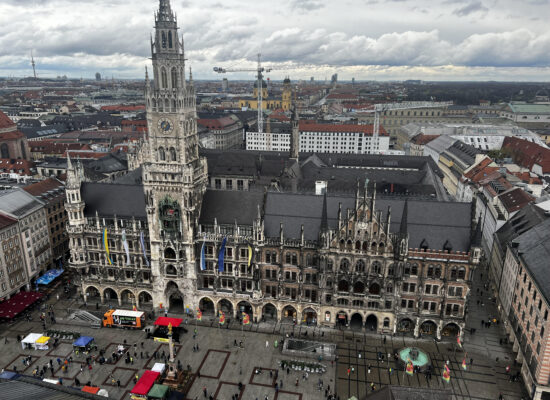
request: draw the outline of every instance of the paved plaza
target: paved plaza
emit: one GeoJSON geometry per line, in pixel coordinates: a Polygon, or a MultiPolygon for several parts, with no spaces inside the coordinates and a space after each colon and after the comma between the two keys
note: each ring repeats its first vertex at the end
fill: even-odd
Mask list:
{"type": "MultiPolygon", "coordinates": [[[[186,327],[189,331],[181,337],[181,346],[176,346],[177,356],[184,368],[190,366],[195,377],[187,399],[204,398],[204,389],[216,399],[227,400],[238,394],[240,399],[301,400],[325,399],[325,394],[336,393],[342,400],[354,395],[360,398],[370,393],[372,383],[376,390],[388,384],[451,390],[455,399],[497,399],[500,393],[506,399],[528,398],[521,383],[510,381],[505,367],[510,365],[512,375],[520,369],[514,365],[510,346],[499,344],[504,335],[501,325],[494,325],[490,328],[481,328],[481,321],[498,314],[483,287],[481,275],[484,271],[478,271],[470,303],[469,326],[477,328],[475,335],[465,334],[464,351],[451,340],[436,342],[430,337],[419,339],[401,336],[385,336],[349,330],[322,329],[283,323],[268,323],[252,324],[243,328],[233,320],[221,329],[213,318],[204,315],[202,322],[188,320],[186,327]],[[275,348],[274,343],[289,335],[305,338],[309,339],[337,343],[337,362],[321,361],[328,369],[323,375],[310,373],[305,380],[303,372],[279,369],[279,361],[293,358],[282,354],[279,347],[275,348]],[[397,369],[392,356],[395,351],[408,346],[417,346],[428,354],[434,367],[431,380],[422,372],[410,376],[397,369]],[[440,379],[443,366],[448,360],[451,373],[450,384],[440,379]],[[466,372],[460,366],[465,356],[468,362],[466,372]],[[243,341],[243,348],[234,346],[235,341],[243,341]],[[197,338],[193,340],[193,330],[197,328],[197,338]],[[199,345],[199,351],[192,351],[195,345],[199,345]],[[384,355],[383,361],[378,358],[380,353],[384,355]],[[253,373],[261,368],[261,374],[253,373]]],[[[69,330],[94,337],[99,349],[105,349],[108,356],[125,340],[135,362],[127,364],[122,357],[115,363],[86,367],[84,356],[72,353],[71,340],[63,340],[57,348],[44,351],[22,349],[15,336],[43,332],[37,310],[33,314],[33,320],[0,325],[0,366],[6,370],[14,370],[31,375],[33,370],[53,361],[53,369],[48,368],[45,378],[61,379],[66,387],[74,385],[76,377],[82,385],[87,383],[107,389],[111,398],[128,400],[136,376],[140,376],[155,363],[154,352],[168,354],[168,346],[145,338],[145,332],[105,328],[95,329],[67,324],[63,321],[68,309],[82,307],[78,300],[68,299],[57,300],[54,295],[48,301],[56,312],[57,323],[47,328],[69,330]],[[56,361],[73,356],[74,362],[64,372],[56,361]],[[30,365],[24,365],[23,360],[26,355],[32,356],[30,365]]]]}

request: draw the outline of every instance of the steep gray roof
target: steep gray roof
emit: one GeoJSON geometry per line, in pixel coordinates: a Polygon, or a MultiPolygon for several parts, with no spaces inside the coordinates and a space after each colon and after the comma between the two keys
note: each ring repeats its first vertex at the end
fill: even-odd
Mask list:
{"type": "Polygon", "coordinates": [[[497,242],[504,251],[506,250],[506,243],[516,238],[538,224],[549,218],[542,209],[533,204],[529,204],[521,209],[502,226],[495,234],[497,242]]]}
{"type": "Polygon", "coordinates": [[[522,263],[529,272],[547,302],[550,302],[550,277],[548,265],[548,261],[550,258],[550,218],[535,226],[512,241],[513,244],[518,246],[514,249],[522,261],[522,263]]]}
{"type": "Polygon", "coordinates": [[[25,191],[19,188],[15,188],[10,190],[0,191],[0,212],[3,212],[15,218],[22,218],[31,213],[37,210],[44,205],[34,197],[25,191]]]}
{"type": "Polygon", "coordinates": [[[258,205],[262,208],[264,194],[261,192],[235,191],[215,190],[207,190],[204,195],[199,222],[206,225],[212,225],[215,218],[219,224],[234,224],[236,220],[238,225],[252,225],[257,215],[258,205]]]}
{"type": "MultiPolygon", "coordinates": [[[[469,251],[471,234],[471,208],[468,203],[425,201],[421,201],[409,199],[407,209],[407,229],[409,236],[409,247],[418,249],[423,241],[427,242],[430,249],[442,250],[447,241],[451,246],[453,251],[469,251]]],[[[267,237],[279,237],[280,222],[283,222],[284,237],[296,239],[300,238],[302,223],[304,227],[305,240],[318,240],[323,210],[323,196],[307,194],[297,194],[268,192],[265,207],[265,229],[267,237]]],[[[339,203],[342,203],[342,218],[346,217],[347,209],[355,209],[355,197],[345,196],[328,196],[327,198],[327,213],[329,228],[334,229],[337,225],[339,203]]],[[[385,221],[388,206],[390,206],[392,215],[390,229],[392,233],[399,232],[405,199],[377,199],[375,208],[382,211],[382,217],[385,221]]]]}
{"type": "Polygon", "coordinates": [[[87,182],[82,184],[81,189],[81,193],[82,199],[85,203],[84,213],[86,217],[95,217],[97,210],[98,216],[113,217],[113,216],[130,218],[132,217],[146,219],[146,210],[144,193],[142,185],[130,185],[102,183],[91,183],[87,182]]]}

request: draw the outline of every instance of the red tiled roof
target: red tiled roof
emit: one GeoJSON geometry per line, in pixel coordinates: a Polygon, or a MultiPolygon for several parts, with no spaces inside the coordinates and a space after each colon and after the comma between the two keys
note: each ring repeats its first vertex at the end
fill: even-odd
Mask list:
{"type": "Polygon", "coordinates": [[[532,176],[531,173],[524,171],[526,172],[511,172],[511,174],[517,177],[527,184],[542,184],[542,183],[541,179],[536,176],[532,176]]]}
{"type": "Polygon", "coordinates": [[[439,137],[441,135],[428,135],[421,134],[417,135],[411,139],[411,142],[418,145],[425,145],[435,139],[439,137]]]}
{"type": "Polygon", "coordinates": [[[358,100],[358,98],[356,95],[349,93],[350,94],[340,93],[332,93],[327,96],[327,100],[358,100]]]}
{"type": "Polygon", "coordinates": [[[132,111],[144,111],[145,109],[145,105],[111,105],[107,106],[103,106],[101,107],[101,111],[127,111],[125,112],[132,111]]]}
{"type": "Polygon", "coordinates": [[[198,119],[197,122],[199,124],[206,127],[208,129],[222,129],[226,127],[230,126],[236,123],[232,118],[228,117],[220,117],[222,118],[208,119],[198,119]]]}
{"type": "Polygon", "coordinates": [[[499,170],[499,168],[495,166],[490,168],[489,166],[494,161],[488,157],[486,157],[480,161],[480,162],[465,173],[464,172],[464,177],[474,182],[479,182],[483,179],[489,176],[494,172],[499,170]]]}
{"type": "Polygon", "coordinates": [[[145,120],[122,120],[121,123],[122,126],[128,125],[133,126],[147,126],[147,121],[145,120]]]}
{"type": "Polygon", "coordinates": [[[39,182],[34,183],[23,188],[25,191],[34,196],[38,196],[47,192],[58,188],[64,185],[57,180],[52,178],[48,178],[39,182]]]}
{"type": "Polygon", "coordinates": [[[520,188],[515,188],[511,190],[500,195],[499,198],[504,206],[508,212],[513,212],[518,210],[524,207],[535,199],[520,188]]]}
{"type": "Polygon", "coordinates": [[[10,128],[12,127],[16,127],[16,124],[5,114],[1,111],[0,112],[0,129],[10,128]]]}
{"type": "Polygon", "coordinates": [[[16,130],[12,131],[6,132],[3,133],[0,133],[0,140],[11,140],[20,139],[25,137],[20,131],[16,130]]]}
{"type": "MultiPolygon", "coordinates": [[[[95,152],[91,150],[89,151],[84,150],[86,151],[69,151],[70,154],[72,158],[78,158],[89,159],[91,158],[98,159],[103,157],[108,154],[104,152],[95,152]]],[[[67,152],[65,152],[62,157],[65,158],[67,157],[67,152]]]]}
{"type": "Polygon", "coordinates": [[[0,172],[8,173],[13,171],[18,172],[22,171],[23,175],[32,175],[31,167],[32,169],[34,166],[34,162],[22,159],[0,159],[0,172]]]}
{"type": "MultiPolygon", "coordinates": [[[[305,120],[299,122],[299,130],[303,132],[330,132],[341,133],[339,132],[348,133],[364,133],[372,135],[374,126],[372,125],[341,124],[322,124],[305,120]]],[[[380,128],[379,136],[388,136],[388,134],[382,125],[380,128]]]]}
{"type": "Polygon", "coordinates": [[[6,215],[2,214],[0,214],[0,229],[2,229],[9,226],[17,223],[17,220],[6,215]]]}
{"type": "Polygon", "coordinates": [[[508,151],[516,163],[531,170],[535,164],[540,165],[544,174],[550,173],[550,150],[530,141],[520,139],[513,137],[505,137],[503,144],[502,149],[508,151]]]}
{"type": "Polygon", "coordinates": [[[62,154],[66,152],[66,150],[90,150],[91,148],[88,144],[74,143],[60,143],[44,140],[39,141],[33,141],[29,142],[29,147],[31,152],[37,153],[50,154],[62,154]]]}

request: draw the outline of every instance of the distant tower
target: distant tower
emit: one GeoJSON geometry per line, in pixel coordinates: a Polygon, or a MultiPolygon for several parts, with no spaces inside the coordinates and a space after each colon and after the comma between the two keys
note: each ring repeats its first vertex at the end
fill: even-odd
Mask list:
{"type": "Polygon", "coordinates": [[[298,161],[299,157],[299,150],[300,138],[299,140],[300,135],[299,130],[299,117],[298,112],[295,105],[293,105],[291,115],[291,123],[292,127],[290,141],[290,158],[294,160],[298,161]]]}
{"type": "Polygon", "coordinates": [[[227,78],[223,78],[222,83],[222,91],[224,92],[228,92],[229,87],[228,80],[227,78]]]}
{"type": "Polygon", "coordinates": [[[97,81],[101,81],[101,75],[98,71],[95,75],[96,82],[97,81]]]}
{"type": "Polygon", "coordinates": [[[289,78],[290,77],[286,77],[283,82],[282,99],[282,109],[286,111],[291,109],[292,103],[292,91],[291,82],[289,78]]]}
{"type": "Polygon", "coordinates": [[[31,66],[32,64],[34,78],[37,79],[37,76],[35,67],[35,63],[32,50],[31,51],[31,66]]]}

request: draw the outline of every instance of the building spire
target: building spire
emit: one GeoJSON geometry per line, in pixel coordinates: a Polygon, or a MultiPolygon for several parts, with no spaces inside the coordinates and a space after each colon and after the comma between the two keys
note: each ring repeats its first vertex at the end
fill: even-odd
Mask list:
{"type": "Polygon", "coordinates": [[[159,5],[159,10],[157,14],[157,21],[173,22],[175,19],[174,20],[174,15],[171,9],[170,1],[168,0],[160,0],[159,5]]]}
{"type": "Polygon", "coordinates": [[[401,219],[400,224],[400,231],[399,231],[401,235],[406,236],[408,232],[408,199],[406,199],[405,202],[401,219]]]}
{"type": "Polygon", "coordinates": [[[328,219],[327,200],[327,195],[325,190],[323,197],[322,213],[321,220],[321,231],[327,231],[328,229],[328,219]]]}

